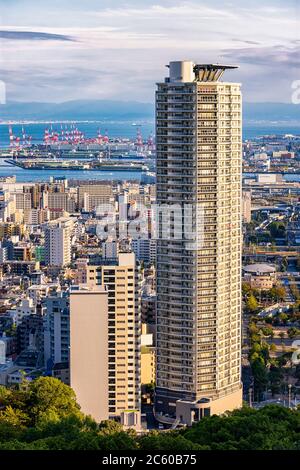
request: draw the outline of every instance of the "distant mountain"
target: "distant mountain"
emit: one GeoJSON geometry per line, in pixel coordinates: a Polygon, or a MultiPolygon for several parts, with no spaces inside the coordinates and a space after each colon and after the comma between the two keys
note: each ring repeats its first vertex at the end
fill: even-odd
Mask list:
{"type": "Polygon", "coordinates": [[[153,104],[130,101],[126,102],[106,100],[77,100],[59,103],[23,102],[10,102],[0,107],[0,119],[3,120],[92,120],[125,120],[152,119],[154,116],[154,109],[153,104]]]}
{"type": "MultiPolygon", "coordinates": [[[[154,105],[151,103],[146,103],[130,101],[126,102],[121,101],[103,100],[77,100],[60,103],[20,102],[9,102],[5,105],[0,105],[0,118],[2,121],[9,120],[115,120],[132,121],[146,119],[154,119],[154,105]]],[[[244,103],[243,108],[244,120],[245,124],[253,122],[260,123],[270,123],[278,121],[282,122],[291,123],[300,122],[300,105],[281,103],[244,103]]]]}
{"type": "Polygon", "coordinates": [[[300,126],[300,105],[291,104],[287,103],[266,103],[243,103],[243,116],[245,123],[248,121],[265,121],[270,123],[277,121],[289,123],[297,121],[300,126]]]}

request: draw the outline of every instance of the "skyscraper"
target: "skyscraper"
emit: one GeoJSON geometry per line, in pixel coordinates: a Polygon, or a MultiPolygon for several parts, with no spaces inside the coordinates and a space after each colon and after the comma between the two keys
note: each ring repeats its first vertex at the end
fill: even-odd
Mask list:
{"type": "Polygon", "coordinates": [[[167,209],[170,225],[168,234],[162,230],[162,220],[158,218],[157,265],[157,366],[155,411],[157,415],[166,415],[187,424],[200,420],[202,416],[226,411],[241,406],[242,392],[240,372],[241,362],[241,141],[241,99],[240,84],[220,81],[224,71],[236,67],[217,65],[200,65],[187,61],[169,63],[169,76],[164,82],[157,85],[156,100],[157,178],[157,201],[159,208],[167,209]],[[185,212],[191,215],[186,219],[185,212]]]}

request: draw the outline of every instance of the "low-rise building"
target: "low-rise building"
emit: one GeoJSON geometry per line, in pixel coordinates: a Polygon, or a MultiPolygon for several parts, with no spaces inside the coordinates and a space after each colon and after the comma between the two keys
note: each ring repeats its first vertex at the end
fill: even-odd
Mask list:
{"type": "Polygon", "coordinates": [[[250,283],[251,287],[262,290],[269,290],[275,285],[277,277],[276,276],[276,267],[268,264],[260,263],[249,265],[243,267],[244,279],[245,281],[250,283]]]}

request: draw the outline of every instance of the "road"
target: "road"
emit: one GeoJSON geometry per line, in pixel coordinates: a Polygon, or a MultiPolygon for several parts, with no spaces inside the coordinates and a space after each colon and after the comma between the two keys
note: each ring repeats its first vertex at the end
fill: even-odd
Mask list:
{"type": "Polygon", "coordinates": [[[281,279],[281,281],[284,287],[285,287],[286,293],[285,302],[291,303],[295,302],[295,299],[292,293],[290,286],[290,279],[287,277],[282,276],[281,279]]]}
{"type": "Polygon", "coordinates": [[[146,415],[146,417],[147,429],[151,430],[156,429],[158,429],[159,424],[157,420],[155,418],[153,412],[153,406],[151,405],[142,404],[142,414],[146,415]]]}

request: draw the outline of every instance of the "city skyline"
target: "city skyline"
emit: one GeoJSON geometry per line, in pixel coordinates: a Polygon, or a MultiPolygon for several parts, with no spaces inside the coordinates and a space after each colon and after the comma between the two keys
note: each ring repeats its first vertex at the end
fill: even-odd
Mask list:
{"type": "MultiPolygon", "coordinates": [[[[13,1],[8,3],[1,0],[0,29],[1,52],[0,57],[0,79],[6,83],[7,101],[47,101],[58,102],[76,99],[113,99],[126,101],[129,97],[139,101],[152,101],[154,88],[153,84],[159,80],[162,64],[168,63],[170,57],[174,60],[195,58],[201,62],[237,63],[241,66],[234,79],[243,83],[244,100],[252,102],[270,101],[291,102],[291,83],[298,79],[299,51],[299,37],[297,15],[299,8],[296,1],[286,1],[240,2],[233,1],[224,4],[217,0],[197,2],[193,1],[180,3],[176,0],[167,1],[160,4],[154,1],[117,1],[112,8],[111,2],[88,0],[83,7],[82,2],[66,0],[49,4],[34,1],[13,1]]],[[[228,79],[232,79],[232,73],[228,73],[228,79]]]]}

